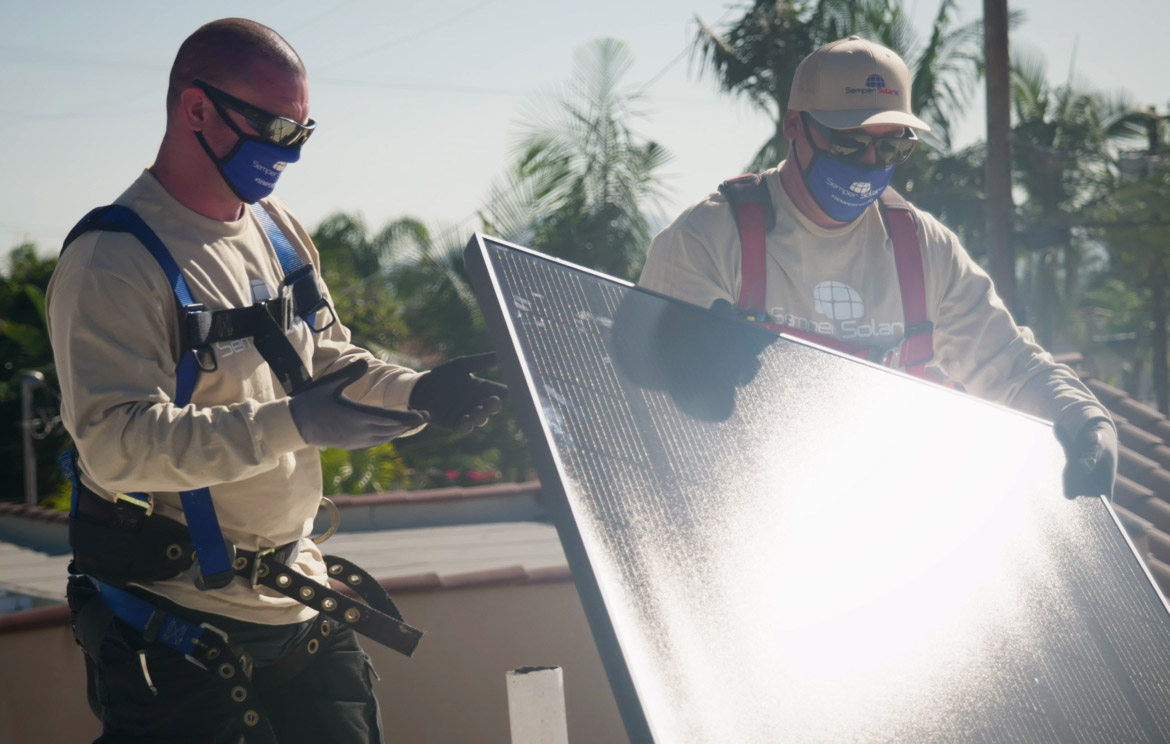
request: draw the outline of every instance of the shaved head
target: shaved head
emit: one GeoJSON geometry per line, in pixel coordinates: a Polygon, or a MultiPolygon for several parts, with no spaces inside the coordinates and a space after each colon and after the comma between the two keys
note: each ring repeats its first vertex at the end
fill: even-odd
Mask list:
{"type": "Polygon", "coordinates": [[[305,68],[299,56],[287,41],[272,29],[253,21],[240,18],[229,18],[211,22],[201,27],[185,40],[180,47],[170,73],[167,101],[168,114],[177,106],[181,95],[196,79],[218,86],[237,80],[247,81],[255,64],[259,62],[301,78],[305,77],[305,68]]]}

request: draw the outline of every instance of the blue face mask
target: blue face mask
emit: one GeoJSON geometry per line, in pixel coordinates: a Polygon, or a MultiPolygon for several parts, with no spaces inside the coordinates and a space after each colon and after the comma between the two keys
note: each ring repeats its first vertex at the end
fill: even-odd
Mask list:
{"type": "Polygon", "coordinates": [[[244,133],[227,116],[220,116],[239,137],[235,146],[222,158],[218,158],[207,143],[201,132],[196,132],[196,136],[208,155],[216,165],[221,175],[238,198],[250,204],[268,196],[273,192],[277,181],[287,164],[297,162],[301,156],[300,148],[280,146],[264,138],[244,133]]]}
{"type": "Polygon", "coordinates": [[[800,169],[799,159],[793,151],[793,156],[808,191],[820,208],[832,219],[846,223],[851,222],[861,215],[869,205],[878,200],[891,181],[895,166],[870,166],[841,162],[817,150],[814,145],[813,159],[807,169],[800,169]]]}

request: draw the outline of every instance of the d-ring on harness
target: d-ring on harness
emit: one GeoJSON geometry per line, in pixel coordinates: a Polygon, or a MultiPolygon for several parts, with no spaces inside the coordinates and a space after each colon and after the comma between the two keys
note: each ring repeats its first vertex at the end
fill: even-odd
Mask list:
{"type": "MultiPolygon", "coordinates": [[[[187,525],[153,513],[153,498],[147,493],[118,494],[112,504],[86,488],[79,478],[76,449],[61,457],[61,466],[74,485],[70,517],[70,541],[75,554],[70,572],[96,586],[108,611],[142,633],[147,642],[160,642],[183,653],[188,660],[236,684],[227,685],[232,701],[238,705],[245,735],[274,743],[271,728],[255,704],[249,683],[250,665],[219,629],[185,620],[156,606],[130,583],[161,581],[185,572],[201,591],[226,587],[237,576],[291,598],[321,613],[307,647],[314,654],[332,622],[348,624],[357,632],[410,657],[423,633],[405,623],[395,604],[372,576],[342,557],[324,555],[329,578],[339,581],[366,602],[362,603],[290,569],[299,552],[300,541],[260,551],[239,550],[222,535],[208,487],[179,493],[187,525]],[[234,662],[208,663],[227,656],[240,661],[234,662]]],[[[277,298],[257,302],[248,307],[210,311],[195,301],[173,257],[159,238],[132,209],[118,205],[95,208],[66,237],[64,247],[89,230],[129,232],[143,244],[166,274],[179,307],[181,355],[176,374],[175,406],[188,405],[199,374],[217,371],[213,343],[250,338],[290,396],[313,382],[286,334],[297,317],[317,334],[337,322],[333,310],[321,294],[312,265],[305,265],[267,211],[258,202],[250,208],[264,229],[285,275],[277,298]],[[328,311],[328,324],[318,325],[317,316],[328,311]]],[[[314,541],[321,543],[337,530],[337,507],[327,499],[321,500],[331,515],[331,527],[314,541]]],[[[143,656],[144,677],[153,689],[143,656]]]]}

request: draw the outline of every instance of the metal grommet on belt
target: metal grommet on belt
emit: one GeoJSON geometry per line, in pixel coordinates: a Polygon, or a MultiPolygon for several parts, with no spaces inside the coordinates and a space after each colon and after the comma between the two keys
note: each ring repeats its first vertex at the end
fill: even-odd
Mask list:
{"type": "Polygon", "coordinates": [[[233,569],[237,571],[241,570],[247,565],[248,559],[243,556],[238,556],[233,563],[233,569]]]}
{"type": "Polygon", "coordinates": [[[328,611],[333,611],[337,606],[337,602],[333,597],[327,597],[322,600],[322,606],[323,610],[328,611]]]}
{"type": "Polygon", "coordinates": [[[344,619],[348,622],[352,623],[357,621],[360,619],[361,615],[360,611],[356,608],[350,608],[345,611],[344,615],[344,619]]]}
{"type": "Polygon", "coordinates": [[[307,586],[305,586],[300,589],[299,594],[301,599],[307,601],[312,599],[315,595],[314,588],[307,586]]]}
{"type": "Polygon", "coordinates": [[[313,638],[308,642],[307,647],[307,652],[310,654],[315,654],[319,650],[320,644],[319,639],[313,638]]]}
{"type": "Polygon", "coordinates": [[[322,621],[320,632],[321,636],[329,636],[331,632],[331,625],[328,619],[322,621]]]}
{"type": "Polygon", "coordinates": [[[177,544],[171,544],[166,549],[165,553],[167,558],[172,561],[181,559],[183,555],[183,547],[177,544]]]}
{"type": "Polygon", "coordinates": [[[282,588],[286,588],[292,584],[292,578],[287,574],[282,574],[277,576],[276,580],[276,584],[282,588]]]}
{"type": "Polygon", "coordinates": [[[356,586],[361,583],[362,577],[356,573],[348,575],[347,582],[352,585],[356,586]]]}
{"type": "Polygon", "coordinates": [[[331,575],[339,575],[345,568],[340,564],[333,564],[328,567],[328,570],[331,575]]]}
{"type": "Polygon", "coordinates": [[[254,726],[258,724],[260,720],[259,714],[254,710],[247,710],[243,716],[244,723],[249,726],[254,726]]]}
{"type": "Polygon", "coordinates": [[[219,665],[218,672],[221,677],[225,679],[229,679],[233,677],[235,673],[234,667],[227,663],[219,665]]]}
{"type": "Polygon", "coordinates": [[[247,697],[247,690],[242,686],[236,686],[232,688],[231,693],[232,697],[235,702],[243,702],[247,697]]]}

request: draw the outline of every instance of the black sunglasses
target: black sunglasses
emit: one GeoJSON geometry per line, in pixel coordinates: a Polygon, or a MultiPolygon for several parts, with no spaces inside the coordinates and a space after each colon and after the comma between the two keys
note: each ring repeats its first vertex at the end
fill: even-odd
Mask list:
{"type": "Polygon", "coordinates": [[[842,130],[832,129],[823,124],[807,113],[802,111],[801,116],[806,128],[811,127],[817,129],[828,144],[827,152],[832,157],[849,162],[859,162],[872,146],[876,164],[885,166],[902,164],[907,161],[915,149],[918,139],[913,129],[906,127],[902,135],[894,137],[879,137],[856,130],[842,130]]]}
{"type": "Polygon", "coordinates": [[[263,110],[199,80],[195,80],[194,85],[200,88],[209,98],[216,107],[222,117],[227,121],[227,117],[220,107],[224,107],[236,112],[262,137],[278,145],[288,147],[301,147],[315,130],[316,122],[310,119],[307,124],[302,124],[286,117],[278,116],[263,110]]]}

